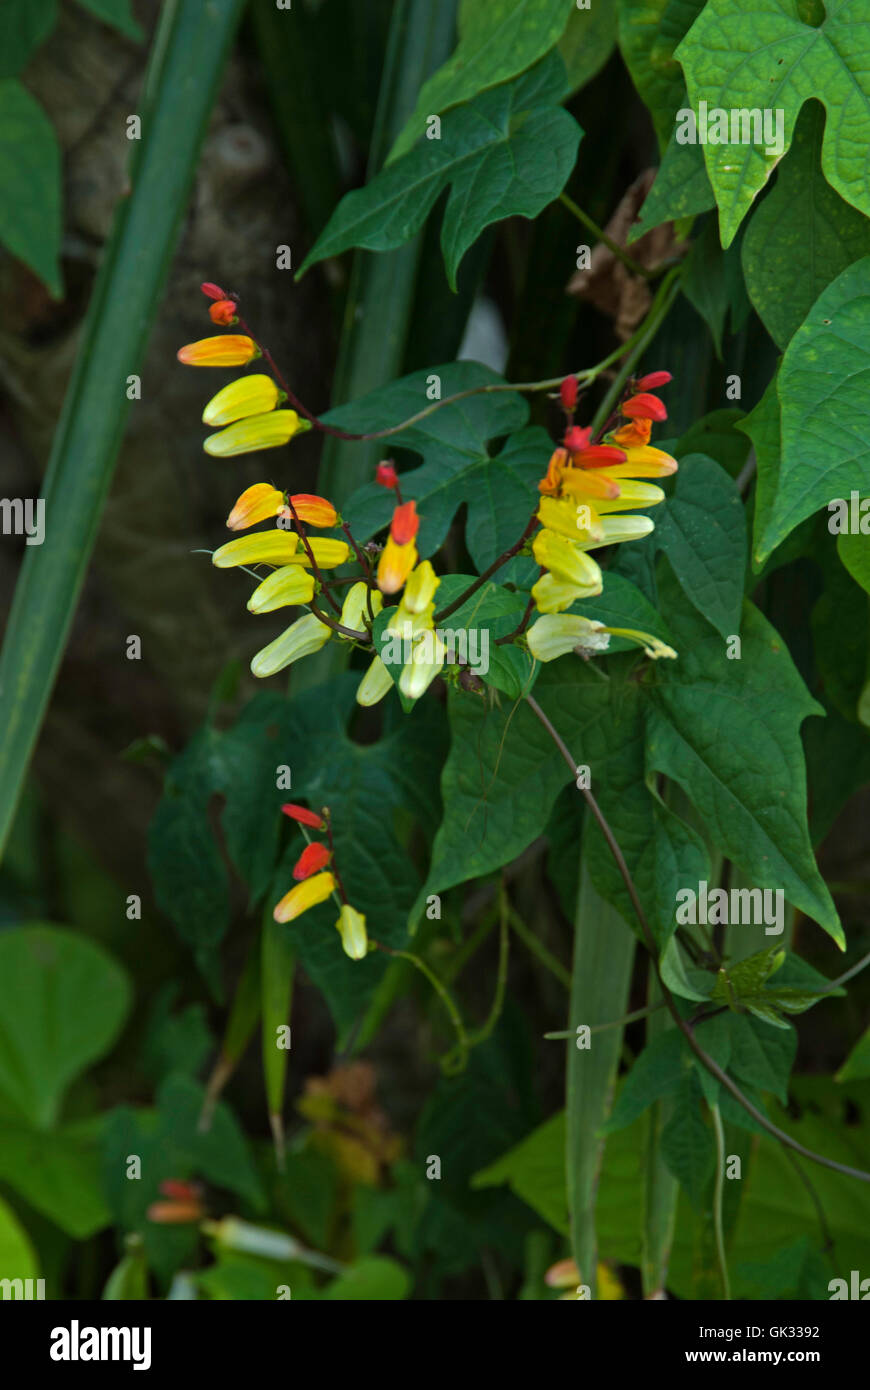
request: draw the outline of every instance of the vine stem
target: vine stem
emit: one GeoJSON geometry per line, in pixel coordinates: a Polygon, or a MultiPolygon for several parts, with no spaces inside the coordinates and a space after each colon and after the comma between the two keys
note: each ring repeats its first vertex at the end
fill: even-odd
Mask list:
{"type": "MultiPolygon", "coordinates": [[[[670,990],[662,977],[655,940],[622,851],[592,792],[581,788],[588,806],[600,828],[626,888],[643,935],[645,946],[651,957],[665,1005],[694,1055],[705,1068],[757,1122],[764,1130],[782,1144],[811,1161],[864,1182],[870,1183],[870,1173],[845,1165],[809,1149],[777,1126],[747,1098],[736,1084],[697,1041],[692,1028],[682,1017],[670,990]]],[[[564,741],[534,697],[528,694],[524,697],[529,707],[546,730],[575,776],[577,765],[564,741]]]]}
{"type": "Polygon", "coordinates": [[[422,958],[408,951],[391,948],[380,942],[372,941],[374,946],[389,956],[407,961],[423,974],[440,998],[454,1026],[460,1055],[457,1070],[463,1069],[467,1062],[470,1045],[470,1041],[458,1009],[448,989],[422,958]]]}
{"type": "Polygon", "coordinates": [[[592,422],[592,438],[596,437],[608,420],[635,365],[654,337],[678,293],[683,266],[674,266],[662,281],[648,313],[639,329],[623,347],[629,354],[617,373],[607,393],[598,408],[592,422]]]}
{"type": "Polygon", "coordinates": [[[444,608],[434,615],[433,622],[436,626],[445,618],[453,614],[500,568],[518,553],[538,523],[537,510],[533,513],[521,537],[489,566],[484,571],[462,594],[444,608]]]}
{"type": "Polygon", "coordinates": [[[715,1137],[716,1157],[716,1175],[714,1187],[713,1212],[716,1247],[725,1300],[731,1301],[730,1284],[724,1238],[723,1214],[725,1148],[724,1131],[719,1106],[715,1104],[710,1106],[711,1115],[715,1137]]]}
{"type": "Polygon", "coordinates": [[[604,232],[585,211],[563,192],[559,196],[559,201],[619,260],[634,274],[647,279],[657,278],[662,271],[643,267],[630,256],[625,249],[604,232]]]}

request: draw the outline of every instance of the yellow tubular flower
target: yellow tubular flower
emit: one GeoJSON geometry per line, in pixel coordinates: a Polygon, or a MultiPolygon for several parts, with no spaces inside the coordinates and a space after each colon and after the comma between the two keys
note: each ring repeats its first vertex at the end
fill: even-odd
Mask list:
{"type": "Polygon", "coordinates": [[[603,531],[598,511],[591,501],[577,501],[569,499],[557,499],[545,496],[541,499],[536,516],[545,528],[569,539],[593,545],[602,543],[603,531]]]}
{"type": "Polygon", "coordinates": [[[644,508],[659,504],[666,498],[663,490],[653,484],[628,480],[620,482],[618,498],[597,500],[595,506],[600,515],[631,510],[637,508],[644,508]]]}
{"type": "Polygon", "coordinates": [[[219,427],[247,417],[272,411],[283,397],[272,377],[264,374],[253,374],[234,381],[220,390],[207,404],[202,415],[202,422],[211,427],[219,427]]]}
{"type": "Polygon", "coordinates": [[[399,689],[408,699],[416,699],[421,697],[443,667],[447,653],[445,645],[432,633],[427,631],[417,640],[412,649],[411,659],[403,668],[399,681],[399,689]]]}
{"type": "MultiPolygon", "coordinates": [[[[363,631],[369,616],[367,598],[368,585],[362,581],[352,585],[343,603],[340,620],[342,625],[356,631],[363,631]]],[[[379,591],[373,591],[371,597],[372,612],[375,617],[382,610],[383,598],[379,591]]]]}
{"type": "Polygon", "coordinates": [[[311,494],[293,494],[289,499],[290,504],[283,510],[282,515],[293,522],[297,519],[304,525],[310,525],[320,528],[332,528],[338,520],[338,514],[333,504],[327,499],[311,494]]]}
{"type": "Polygon", "coordinates": [[[638,515],[608,515],[602,518],[603,537],[600,545],[609,545],[642,538],[652,532],[655,528],[653,520],[649,517],[638,515]]]}
{"type": "Polygon", "coordinates": [[[414,540],[399,545],[389,536],[380,557],[377,575],[377,583],[382,592],[392,594],[401,589],[417,560],[418,554],[414,540]]]}
{"type": "Polygon", "coordinates": [[[243,366],[259,355],[259,350],[250,337],[242,335],[224,334],[218,336],[210,337],[185,346],[178,350],[177,356],[179,361],[189,365],[222,367],[229,366],[243,366]]]}
{"type": "Polygon", "coordinates": [[[638,630],[608,627],[604,630],[616,636],[620,636],[635,642],[642,646],[646,654],[650,659],[657,660],[662,658],[669,659],[676,659],[678,654],[673,648],[654,636],[638,630]]]}
{"type": "MultiPolygon", "coordinates": [[[[579,599],[591,597],[589,591],[555,578],[552,574],[546,573],[537,580],[531,591],[539,612],[548,614],[562,612],[573,605],[579,599]]],[[[600,587],[595,593],[601,592],[600,587]]]]}
{"type": "MultiPolygon", "coordinates": [[[[346,542],[329,538],[309,537],[308,542],[318,568],[327,569],[336,567],[346,562],[351,554],[350,546],[346,542]]],[[[293,562],[309,566],[310,560],[306,549],[301,546],[293,562]]]]}
{"type": "Polygon", "coordinates": [[[268,413],[256,415],[241,419],[207,438],[203,445],[204,451],[213,456],[227,457],[285,445],[294,435],[310,428],[309,423],[292,410],[274,410],[268,413]]]}
{"type": "Polygon", "coordinates": [[[577,615],[565,614],[561,615],[549,614],[537,619],[528,631],[527,638],[530,652],[539,661],[546,662],[556,659],[580,647],[586,650],[601,651],[606,650],[609,644],[609,634],[602,624],[577,615]]]}
{"type": "Polygon", "coordinates": [[[619,484],[609,474],[610,470],[587,470],[573,467],[564,469],[561,475],[561,495],[570,497],[575,496],[582,499],[591,498],[615,498],[619,496],[619,484]]]}
{"type": "Polygon", "coordinates": [[[224,568],[261,563],[279,566],[299,562],[296,554],[300,539],[296,533],[276,529],[234,539],[218,548],[212,555],[212,564],[219,568],[224,568]]]}
{"type": "Polygon", "coordinates": [[[287,565],[273,572],[254,591],[247,605],[248,610],[256,614],[270,612],[287,605],[309,603],[314,595],[315,581],[312,573],[299,565],[287,565]]]}
{"type": "Polygon", "coordinates": [[[544,528],[538,532],[533,543],[533,553],[536,561],[558,579],[576,586],[590,596],[601,592],[602,583],[600,570],[596,562],[586,555],[580,545],[544,528]]]}
{"type": "Polygon", "coordinates": [[[388,669],[380,657],[376,655],[364,675],[356,692],[356,702],[360,705],[366,707],[372,706],[377,703],[387,694],[394,684],[388,669]]]}
{"type": "Polygon", "coordinates": [[[322,872],[298,883],[282,898],[275,908],[273,915],[277,922],[287,922],[293,920],[311,907],[315,906],[329,898],[335,887],[335,877],[329,872],[322,872]]]}
{"type": "Polygon", "coordinates": [[[356,960],[363,959],[368,951],[368,945],[365,916],[349,905],[345,903],[341,909],[340,917],[335,925],[340,935],[344,952],[352,959],[356,960]]]}
{"type": "Polygon", "coordinates": [[[324,624],[312,613],[299,618],[277,638],[254,656],[250,668],[255,677],[262,678],[274,675],[293,662],[319,650],[333,635],[331,629],[324,624]]]}
{"type": "Polygon", "coordinates": [[[283,505],[284,494],[270,484],[260,483],[251,486],[238,498],[226,522],[228,529],[235,530],[243,530],[259,522],[278,515],[283,505]]]}
{"type": "Polygon", "coordinates": [[[650,446],[626,448],[627,459],[625,463],[606,468],[607,475],[615,479],[628,478],[660,477],[672,475],[677,469],[678,465],[676,460],[666,452],[650,446]]]}
{"type": "Polygon", "coordinates": [[[414,569],[408,578],[402,600],[402,606],[409,614],[419,614],[429,607],[440,582],[429,560],[423,562],[414,569]]]}

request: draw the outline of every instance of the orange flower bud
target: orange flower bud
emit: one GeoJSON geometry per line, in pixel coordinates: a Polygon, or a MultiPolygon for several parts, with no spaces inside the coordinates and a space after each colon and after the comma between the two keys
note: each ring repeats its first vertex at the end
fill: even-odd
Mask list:
{"type": "Polygon", "coordinates": [[[641,392],[645,392],[659,388],[669,383],[672,379],[672,373],[662,370],[650,373],[637,380],[636,385],[636,389],[641,392]]]}
{"type": "Polygon", "coordinates": [[[380,556],[377,577],[378,586],[383,593],[392,594],[401,589],[419,557],[413,539],[405,544],[397,544],[391,534],[380,556]]]}
{"type": "Polygon", "coordinates": [[[648,444],[650,437],[652,423],[650,419],[636,419],[630,421],[612,433],[610,437],[613,443],[624,448],[642,447],[648,444]]]}
{"type": "Polygon", "coordinates": [[[554,495],[559,492],[563,470],[568,466],[569,460],[567,449],[559,448],[554,451],[549,461],[546,475],[538,484],[539,491],[547,495],[554,495]]]}
{"type": "MultiPolygon", "coordinates": [[[[290,501],[301,523],[321,528],[328,528],[334,526],[338,518],[337,510],[330,501],[318,496],[304,493],[291,495],[290,501]]],[[[284,507],[280,513],[285,519],[293,520],[293,510],[289,507],[284,507]]]]}
{"type": "Polygon", "coordinates": [[[211,304],[209,308],[209,316],[214,324],[228,326],[236,321],[236,306],[234,301],[222,299],[211,304]]]}
{"type": "Polygon", "coordinates": [[[307,879],[313,874],[317,873],[324,869],[332,857],[328,848],[322,844],[314,842],[308,844],[294,867],[293,874],[294,879],[299,881],[307,879]]]}
{"type": "Polygon", "coordinates": [[[245,365],[259,355],[259,350],[250,337],[243,335],[222,335],[204,339],[182,347],[177,354],[178,360],[188,365],[221,367],[245,365]]]}
{"type": "Polygon", "coordinates": [[[621,413],[629,419],[642,418],[658,421],[664,421],[667,417],[667,410],[663,403],[654,395],[647,393],[639,393],[628,399],[621,407],[621,413]]]}
{"type": "Polygon", "coordinates": [[[416,513],[416,503],[413,499],[395,509],[391,523],[390,534],[393,541],[399,546],[403,546],[414,540],[419,530],[419,519],[416,513]]]}
{"type": "Polygon", "coordinates": [[[298,804],[292,803],[286,803],[280,808],[284,814],[300,823],[318,830],[322,830],[326,827],[323,818],[318,814],[298,804]]]}
{"type": "Polygon", "coordinates": [[[269,518],[278,516],[283,506],[284,494],[270,484],[260,483],[251,486],[239,497],[227,519],[226,526],[233,530],[242,530],[269,518]]]}
{"type": "Polygon", "coordinates": [[[383,460],[377,466],[375,473],[375,482],[384,487],[392,489],[398,486],[398,477],[395,466],[392,460],[383,460]]]}
{"type": "Polygon", "coordinates": [[[179,1224],[195,1222],[201,1220],[206,1213],[203,1207],[198,1201],[188,1202],[178,1202],[169,1200],[155,1202],[148,1207],[146,1216],[149,1221],[161,1224],[179,1224]]]}

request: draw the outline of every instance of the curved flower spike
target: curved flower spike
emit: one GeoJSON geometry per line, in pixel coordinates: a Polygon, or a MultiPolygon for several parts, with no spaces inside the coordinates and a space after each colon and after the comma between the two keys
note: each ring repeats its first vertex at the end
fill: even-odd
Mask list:
{"type": "Polygon", "coordinates": [[[202,422],[213,427],[224,426],[238,420],[272,411],[284,397],[271,376],[259,372],[238,379],[230,383],[215,394],[207,404],[202,415],[202,422]]]}
{"type": "Polygon", "coordinates": [[[315,906],[329,898],[335,887],[335,878],[331,872],[322,872],[299,883],[286,894],[275,907],[273,915],[276,922],[287,922],[293,920],[311,907],[315,906]]]}
{"type": "Polygon", "coordinates": [[[177,355],[178,360],[188,365],[216,367],[231,366],[243,366],[260,355],[259,349],[249,336],[227,334],[208,338],[187,345],[178,350],[177,355]]]}
{"type": "Polygon", "coordinates": [[[203,448],[211,456],[228,457],[284,445],[297,434],[310,428],[309,422],[300,418],[294,410],[272,410],[266,413],[246,417],[211,435],[204,441],[203,448]]]}

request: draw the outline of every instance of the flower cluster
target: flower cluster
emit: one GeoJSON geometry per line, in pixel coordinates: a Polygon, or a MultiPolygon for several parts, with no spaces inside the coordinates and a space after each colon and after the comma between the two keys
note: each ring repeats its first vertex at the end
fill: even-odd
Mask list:
{"type": "MultiPolygon", "coordinates": [[[[539,487],[541,498],[536,515],[540,525],[531,546],[542,573],[530,592],[540,617],[528,632],[528,648],[537,659],[547,662],[576,649],[585,654],[606,650],[611,632],[640,642],[649,657],[675,656],[672,649],[652,636],[627,629],[618,630],[565,611],[578,601],[602,593],[602,572],[589,550],[642,538],[654,530],[654,522],[645,515],[632,514],[636,508],[649,508],[665,500],[661,488],[642,480],[668,476],[677,470],[676,459],[649,444],[652,422],[667,419],[666,407],[650,390],[671,380],[670,372],[656,372],[637,380],[618,410],[623,422],[599,442],[593,442],[591,429],[570,425],[560,446],[554,452],[539,487]]],[[[567,378],[559,394],[570,419],[577,399],[576,378],[567,378]]]]}
{"type": "Polygon", "coordinates": [[[324,902],[331,896],[337,896],[340,906],[339,917],[335,924],[345,952],[353,960],[363,959],[369,951],[365,916],[348,903],[342,882],[334,862],[335,857],[328,809],[319,814],[295,803],[286,803],[281,810],[302,827],[327,834],[328,844],[310,839],[292,871],[296,884],[281,899],[274,910],[274,920],[284,923],[292,921],[310,908],[324,902]]]}

